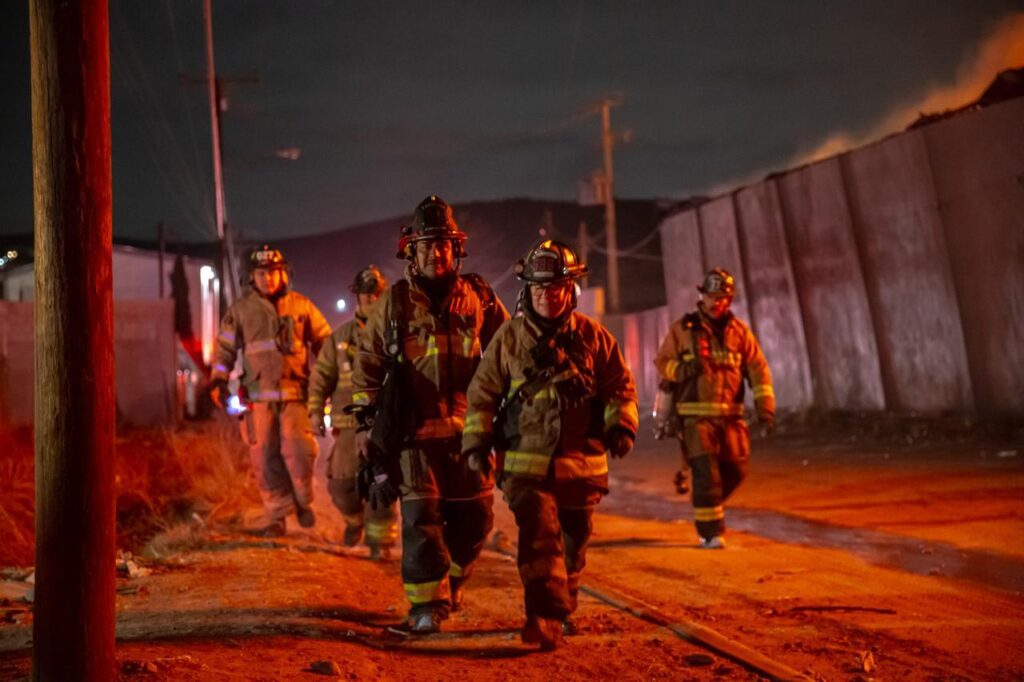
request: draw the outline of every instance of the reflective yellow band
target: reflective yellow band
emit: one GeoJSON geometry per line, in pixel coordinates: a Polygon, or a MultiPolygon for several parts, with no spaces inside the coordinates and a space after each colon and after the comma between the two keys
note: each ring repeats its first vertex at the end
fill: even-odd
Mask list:
{"type": "Polygon", "coordinates": [[[354,392],[352,395],[352,399],[354,404],[363,405],[369,404],[369,394],[365,392],[354,392]]]}
{"type": "Polygon", "coordinates": [[[562,456],[554,458],[555,468],[555,475],[557,479],[591,478],[606,475],[609,471],[607,455],[578,456],[562,456]]]}
{"type": "Polygon", "coordinates": [[[234,332],[227,330],[221,330],[218,335],[218,339],[226,342],[232,344],[236,341],[236,335],[234,332]]]}
{"type": "Polygon", "coordinates": [[[676,381],[676,375],[681,364],[680,361],[673,359],[666,363],[664,371],[664,378],[665,378],[671,381],[676,381]]]}
{"type": "Polygon", "coordinates": [[[329,415],[330,423],[329,428],[344,430],[355,430],[358,426],[358,422],[355,416],[346,414],[340,411],[336,414],[332,413],[329,415]]]}
{"type": "Polygon", "coordinates": [[[724,507],[720,505],[715,507],[694,507],[694,516],[696,521],[715,521],[724,519],[724,507]]]}
{"type": "Polygon", "coordinates": [[[615,426],[620,426],[632,431],[637,430],[639,418],[637,403],[633,402],[611,401],[605,406],[604,416],[605,430],[609,429],[615,426]]]}
{"type": "Polygon", "coordinates": [[[462,417],[456,416],[432,419],[428,419],[416,430],[415,439],[422,440],[448,438],[453,438],[461,435],[464,428],[464,421],[462,417]]]}
{"type": "Polygon", "coordinates": [[[383,521],[369,520],[366,524],[365,532],[367,541],[376,544],[394,544],[398,537],[398,525],[396,521],[383,521]]]}
{"type": "Polygon", "coordinates": [[[685,416],[743,416],[743,404],[735,403],[691,402],[680,402],[676,404],[677,414],[685,416]]]}
{"type": "Polygon", "coordinates": [[[361,513],[349,514],[343,514],[343,519],[346,525],[350,527],[362,527],[364,524],[364,515],[361,513]]]}
{"type": "Polygon", "coordinates": [[[736,366],[740,366],[742,363],[742,356],[740,353],[736,352],[721,350],[716,350],[712,352],[712,360],[719,365],[736,366]]]}
{"type": "Polygon", "coordinates": [[[446,575],[441,580],[437,581],[422,583],[404,583],[404,587],[405,593],[409,601],[414,605],[442,601],[450,600],[450,586],[446,575]]]}
{"type": "Polygon", "coordinates": [[[507,451],[504,458],[503,470],[508,473],[527,474],[543,476],[547,473],[551,457],[550,455],[515,451],[507,451]]]}
{"type": "Polygon", "coordinates": [[[770,384],[764,384],[760,385],[753,386],[752,392],[755,399],[758,399],[766,397],[770,397],[774,398],[775,396],[773,388],[770,384]]]}
{"type": "Polygon", "coordinates": [[[452,338],[450,344],[448,335],[429,335],[426,339],[426,346],[421,345],[416,338],[407,339],[405,343],[405,354],[411,361],[423,357],[435,356],[449,353],[470,358],[479,356],[481,349],[479,339],[475,337],[460,335],[452,338]]]}
{"type": "Polygon", "coordinates": [[[464,434],[480,434],[492,432],[493,414],[482,410],[470,412],[466,417],[464,429],[464,434]]]}
{"type": "Polygon", "coordinates": [[[464,576],[464,572],[463,567],[453,561],[450,565],[449,575],[454,578],[461,578],[464,576]]]}

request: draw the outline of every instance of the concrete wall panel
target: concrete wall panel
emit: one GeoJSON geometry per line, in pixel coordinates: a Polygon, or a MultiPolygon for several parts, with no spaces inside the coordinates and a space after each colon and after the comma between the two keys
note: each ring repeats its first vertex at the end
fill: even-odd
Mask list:
{"type": "Polygon", "coordinates": [[[992,413],[1024,413],[1024,98],[1019,98],[925,127],[924,132],[939,208],[945,229],[963,323],[964,337],[977,409],[992,413]]]}
{"type": "Polygon", "coordinates": [[[840,157],[873,317],[888,408],[903,411],[969,410],[972,406],[971,386],[958,306],[946,243],[931,176],[922,132],[913,131],[840,157]]]}
{"type": "Polygon", "coordinates": [[[704,256],[706,266],[705,271],[715,267],[722,267],[729,271],[737,280],[737,294],[731,307],[735,315],[746,322],[750,320],[748,305],[747,283],[744,277],[743,264],[731,195],[726,195],[702,205],[699,209],[699,214],[704,256]]]}
{"type": "Polygon", "coordinates": [[[831,159],[781,176],[778,185],[788,242],[791,246],[794,272],[803,317],[817,406],[826,409],[851,409],[878,410],[884,408],[884,398],[873,324],[846,201],[838,159],[831,159]]]}
{"type": "Polygon", "coordinates": [[[695,288],[700,282],[705,271],[702,255],[701,240],[696,210],[688,210],[668,217],[660,226],[664,275],[669,318],[674,320],[693,309],[698,296],[695,288]]]}
{"type": "Polygon", "coordinates": [[[810,367],[801,315],[776,187],[772,180],[745,188],[735,194],[736,219],[744,261],[747,297],[753,329],[759,340],[770,366],[779,409],[796,410],[811,407],[813,400],[810,367]]]}

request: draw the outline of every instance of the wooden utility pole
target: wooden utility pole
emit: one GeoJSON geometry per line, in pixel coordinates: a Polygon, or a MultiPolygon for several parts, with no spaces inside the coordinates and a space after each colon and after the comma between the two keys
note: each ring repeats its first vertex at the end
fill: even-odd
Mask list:
{"type": "Polygon", "coordinates": [[[36,680],[110,680],[115,676],[115,611],[114,368],[113,345],[109,26],[107,0],[30,0],[31,83],[35,220],[35,469],[36,583],[33,630],[33,675],[36,680]]]}
{"type": "Polygon", "coordinates": [[[600,103],[602,123],[602,143],[604,162],[604,195],[606,236],[608,292],[610,312],[615,313],[619,312],[620,306],[620,298],[616,220],[613,181],[612,151],[615,141],[615,136],[611,128],[610,115],[610,108],[618,103],[618,100],[606,99],[600,103]]]}
{"type": "Polygon", "coordinates": [[[582,263],[589,263],[589,245],[586,222],[581,220],[578,226],[578,240],[579,258],[582,263]]]}
{"type": "Polygon", "coordinates": [[[211,0],[204,0],[204,16],[207,70],[206,76],[210,105],[213,164],[213,172],[215,188],[215,216],[217,236],[220,246],[220,271],[223,295],[228,304],[234,300],[237,281],[235,274],[234,250],[230,235],[226,229],[226,209],[223,183],[220,109],[222,93],[220,83],[216,75],[214,52],[211,0]]]}

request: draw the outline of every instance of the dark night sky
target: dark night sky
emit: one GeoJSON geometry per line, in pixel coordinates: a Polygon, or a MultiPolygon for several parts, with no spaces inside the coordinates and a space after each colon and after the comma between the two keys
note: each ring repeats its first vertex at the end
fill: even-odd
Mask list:
{"type": "MultiPolygon", "coordinates": [[[[260,83],[231,86],[224,120],[228,217],[245,237],[279,237],[319,232],[410,212],[423,196],[434,191],[453,202],[520,196],[571,199],[578,179],[599,165],[598,120],[575,115],[601,95],[621,91],[625,102],[612,113],[615,128],[633,130],[633,140],[616,150],[617,195],[625,197],[684,197],[793,165],[838,132],[858,142],[886,130],[895,113],[927,100],[930,93],[970,90],[1000,64],[984,64],[984,45],[1022,23],[1020,0],[690,1],[383,2],[214,0],[217,66],[223,76],[259,73],[260,83]],[[300,148],[298,160],[278,159],[277,151],[300,148]]],[[[203,74],[202,0],[110,0],[116,236],[151,239],[161,218],[179,239],[206,240],[213,232],[208,113],[205,88],[180,86],[178,73],[203,74]]],[[[2,143],[0,235],[31,232],[32,214],[27,2],[7,0],[2,11],[2,143]]]]}

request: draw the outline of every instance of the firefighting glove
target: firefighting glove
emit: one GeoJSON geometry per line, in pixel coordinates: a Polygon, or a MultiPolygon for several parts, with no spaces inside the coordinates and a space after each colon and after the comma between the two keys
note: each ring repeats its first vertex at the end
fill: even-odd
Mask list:
{"type": "Polygon", "coordinates": [[[494,469],[495,462],[489,449],[477,448],[464,453],[469,469],[480,473],[485,477],[489,476],[494,469]]]}
{"type": "Polygon", "coordinates": [[[766,413],[758,414],[758,419],[760,426],[760,435],[763,437],[769,437],[775,432],[775,420],[773,414],[766,413]]]}
{"type": "Polygon", "coordinates": [[[606,435],[605,439],[609,454],[614,458],[621,458],[627,455],[633,448],[635,436],[626,429],[619,427],[613,427],[606,435]]]}
{"type": "Polygon", "coordinates": [[[309,412],[309,421],[314,432],[319,434],[322,437],[326,435],[326,429],[324,415],[322,410],[313,410],[309,412]]]}
{"type": "Polygon", "coordinates": [[[390,478],[388,474],[381,469],[373,467],[373,478],[368,490],[368,501],[372,510],[376,511],[388,509],[399,499],[400,493],[398,488],[390,478]]]}
{"type": "Polygon", "coordinates": [[[228,387],[228,382],[224,379],[216,379],[211,382],[209,390],[209,394],[212,401],[219,409],[224,410],[230,397],[230,393],[228,387]]]}

